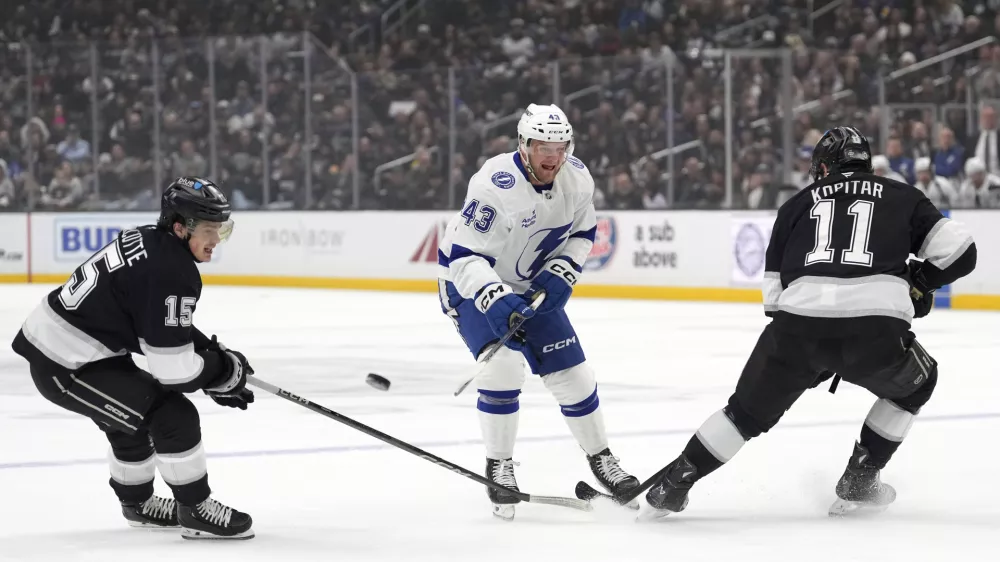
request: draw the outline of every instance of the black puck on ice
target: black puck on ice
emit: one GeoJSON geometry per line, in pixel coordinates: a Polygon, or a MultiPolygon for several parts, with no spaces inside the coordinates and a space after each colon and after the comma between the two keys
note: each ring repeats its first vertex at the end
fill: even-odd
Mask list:
{"type": "Polygon", "coordinates": [[[384,377],[374,373],[369,373],[366,378],[366,383],[377,390],[386,391],[390,388],[390,381],[384,377]]]}

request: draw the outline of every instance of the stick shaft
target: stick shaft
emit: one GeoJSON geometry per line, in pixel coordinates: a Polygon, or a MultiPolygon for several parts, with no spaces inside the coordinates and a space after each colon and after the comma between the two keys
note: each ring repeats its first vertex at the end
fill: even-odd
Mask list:
{"type": "MultiPolygon", "coordinates": [[[[465,468],[384,433],[337,412],[250,375],[247,380],[248,384],[306,408],[402,450],[424,459],[490,488],[510,494],[525,502],[531,502],[533,498],[529,494],[505,487],[465,468]]],[[[538,502],[587,510],[583,503],[577,506],[578,499],[560,498],[538,497],[538,502]]]]}

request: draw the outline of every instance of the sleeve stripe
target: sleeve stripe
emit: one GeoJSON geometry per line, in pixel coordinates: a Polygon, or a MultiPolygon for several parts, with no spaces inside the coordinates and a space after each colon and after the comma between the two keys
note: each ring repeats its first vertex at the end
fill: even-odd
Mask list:
{"type": "Polygon", "coordinates": [[[479,253],[457,244],[452,244],[451,252],[451,256],[446,256],[439,249],[439,257],[438,255],[439,264],[448,267],[452,263],[461,259],[475,256],[485,259],[491,268],[495,266],[496,258],[491,257],[484,254],[479,253]]]}
{"type": "Polygon", "coordinates": [[[195,380],[202,374],[204,367],[204,359],[195,352],[193,342],[181,346],[168,348],[151,346],[147,344],[143,339],[139,339],[140,347],[147,359],[151,374],[164,385],[181,385],[195,380]]]}
{"type": "Polygon", "coordinates": [[[765,272],[762,284],[762,294],[765,311],[772,311],[777,310],[779,299],[783,290],[780,273],[767,271],[765,272]]]}
{"type": "Polygon", "coordinates": [[[946,218],[942,218],[934,224],[930,231],[926,235],[917,255],[920,256],[925,256],[929,245],[931,241],[945,224],[950,220],[946,218]]]}
{"type": "Polygon", "coordinates": [[[945,269],[961,257],[973,242],[971,234],[959,223],[946,218],[938,221],[932,228],[926,237],[917,255],[920,258],[928,260],[931,264],[940,269],[945,269]]]}
{"type": "Polygon", "coordinates": [[[570,235],[570,238],[582,238],[594,243],[596,236],[596,225],[585,231],[579,231],[574,233],[570,235]]]}

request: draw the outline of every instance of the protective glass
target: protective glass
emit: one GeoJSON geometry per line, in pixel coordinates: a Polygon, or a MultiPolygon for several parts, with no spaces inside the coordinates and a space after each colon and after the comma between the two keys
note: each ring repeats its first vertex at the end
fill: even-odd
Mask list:
{"type": "Polygon", "coordinates": [[[213,241],[217,243],[222,243],[228,240],[232,233],[234,226],[234,221],[230,219],[224,222],[215,222],[201,221],[197,222],[194,228],[190,230],[192,237],[204,240],[213,241]]]}
{"type": "Polygon", "coordinates": [[[547,158],[553,156],[558,156],[563,159],[567,154],[569,142],[561,143],[533,141],[529,144],[528,149],[530,155],[542,158],[547,158]]]}

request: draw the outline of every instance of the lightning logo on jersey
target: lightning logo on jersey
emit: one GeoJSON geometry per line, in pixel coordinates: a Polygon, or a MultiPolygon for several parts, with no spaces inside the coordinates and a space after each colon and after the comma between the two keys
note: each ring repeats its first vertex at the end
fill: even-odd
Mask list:
{"type": "Polygon", "coordinates": [[[529,238],[528,242],[516,264],[516,272],[520,279],[530,281],[544,266],[548,259],[563,242],[572,224],[567,224],[560,227],[537,231],[529,238]]]}

